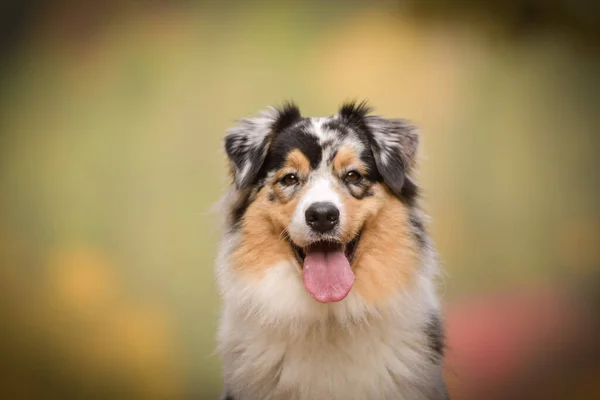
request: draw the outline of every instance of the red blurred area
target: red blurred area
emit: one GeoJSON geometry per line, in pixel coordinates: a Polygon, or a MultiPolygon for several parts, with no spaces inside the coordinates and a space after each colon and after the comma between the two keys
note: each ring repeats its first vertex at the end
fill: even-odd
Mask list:
{"type": "Polygon", "coordinates": [[[600,370],[591,368],[598,354],[598,349],[595,345],[593,312],[587,303],[566,291],[550,287],[524,287],[517,290],[488,294],[458,301],[450,305],[447,311],[447,346],[446,378],[454,399],[555,399],[572,398],[573,393],[581,393],[582,398],[600,398],[600,389],[592,383],[600,378],[600,370]]]}

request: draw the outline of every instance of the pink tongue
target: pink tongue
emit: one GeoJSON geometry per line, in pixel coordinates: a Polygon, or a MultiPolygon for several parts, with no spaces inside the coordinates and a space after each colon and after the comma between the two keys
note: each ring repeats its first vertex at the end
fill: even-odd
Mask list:
{"type": "Polygon", "coordinates": [[[308,251],[304,260],[303,279],[305,287],[315,300],[324,303],[341,301],[347,296],[354,282],[354,274],[346,257],[342,250],[326,252],[322,251],[308,251]]]}

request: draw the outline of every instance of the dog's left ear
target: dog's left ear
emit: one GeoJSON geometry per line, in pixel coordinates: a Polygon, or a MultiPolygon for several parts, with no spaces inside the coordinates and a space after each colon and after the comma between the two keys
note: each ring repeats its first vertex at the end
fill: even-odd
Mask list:
{"type": "Polygon", "coordinates": [[[237,126],[229,129],[224,143],[226,152],[231,164],[234,181],[238,189],[246,188],[255,183],[266,157],[272,140],[275,134],[301,119],[300,110],[292,103],[287,103],[281,108],[271,107],[267,110],[262,112],[259,117],[242,119],[237,126]]]}
{"type": "Polygon", "coordinates": [[[399,195],[404,187],[409,185],[414,188],[415,184],[410,179],[408,174],[414,166],[419,140],[419,132],[417,128],[408,121],[403,119],[387,119],[377,116],[365,116],[364,121],[369,131],[369,139],[371,148],[378,170],[386,184],[387,184],[394,194],[399,195]]]}
{"type": "Polygon", "coordinates": [[[384,181],[396,196],[409,193],[412,197],[417,191],[416,184],[409,178],[408,174],[414,166],[419,138],[418,129],[408,121],[403,119],[387,119],[379,116],[369,115],[371,109],[365,101],[360,103],[350,102],[341,106],[338,116],[347,124],[355,129],[366,133],[374,158],[377,169],[384,181]]]}

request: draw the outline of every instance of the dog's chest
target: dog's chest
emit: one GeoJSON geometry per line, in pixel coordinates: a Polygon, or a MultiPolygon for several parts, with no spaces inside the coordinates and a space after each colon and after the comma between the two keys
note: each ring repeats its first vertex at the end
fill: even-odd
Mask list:
{"type": "Polygon", "coordinates": [[[238,388],[245,388],[234,398],[247,399],[287,399],[292,400],[379,399],[383,400],[388,399],[419,398],[407,395],[412,391],[411,387],[418,379],[422,355],[415,351],[416,342],[411,344],[400,338],[396,338],[389,332],[375,330],[369,333],[334,332],[326,335],[308,335],[302,338],[273,337],[269,335],[254,338],[252,342],[237,345],[238,353],[230,366],[233,373],[230,377],[234,386],[238,388]]]}

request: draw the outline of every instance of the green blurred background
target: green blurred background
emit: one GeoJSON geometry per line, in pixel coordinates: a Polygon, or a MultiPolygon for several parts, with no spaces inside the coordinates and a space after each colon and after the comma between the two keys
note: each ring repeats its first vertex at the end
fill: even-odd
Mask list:
{"type": "Polygon", "coordinates": [[[549,390],[557,398],[593,398],[600,378],[592,319],[599,311],[594,295],[600,287],[600,66],[598,8],[593,1],[516,1],[504,2],[331,1],[273,2],[5,1],[1,7],[0,74],[0,397],[17,399],[74,398],[141,399],[216,398],[221,388],[219,364],[212,352],[219,306],[212,273],[218,232],[211,209],[227,184],[222,137],[235,120],[287,99],[296,100],[305,116],[330,115],[346,99],[368,99],[383,116],[409,118],[420,126],[423,134],[421,180],[432,232],[447,270],[442,291],[449,310],[449,377],[454,398],[510,398],[497,388],[517,387],[515,366],[503,375],[492,369],[488,381],[471,373],[483,365],[501,366],[502,359],[503,330],[517,332],[508,320],[525,307],[534,307],[524,319],[523,348],[566,349],[551,359],[552,369],[529,363],[524,387],[549,390]],[[482,305],[479,314],[470,312],[472,303],[482,305]],[[558,332],[559,341],[547,338],[549,331],[558,332]],[[511,299],[508,311],[497,311],[511,299]]]}

